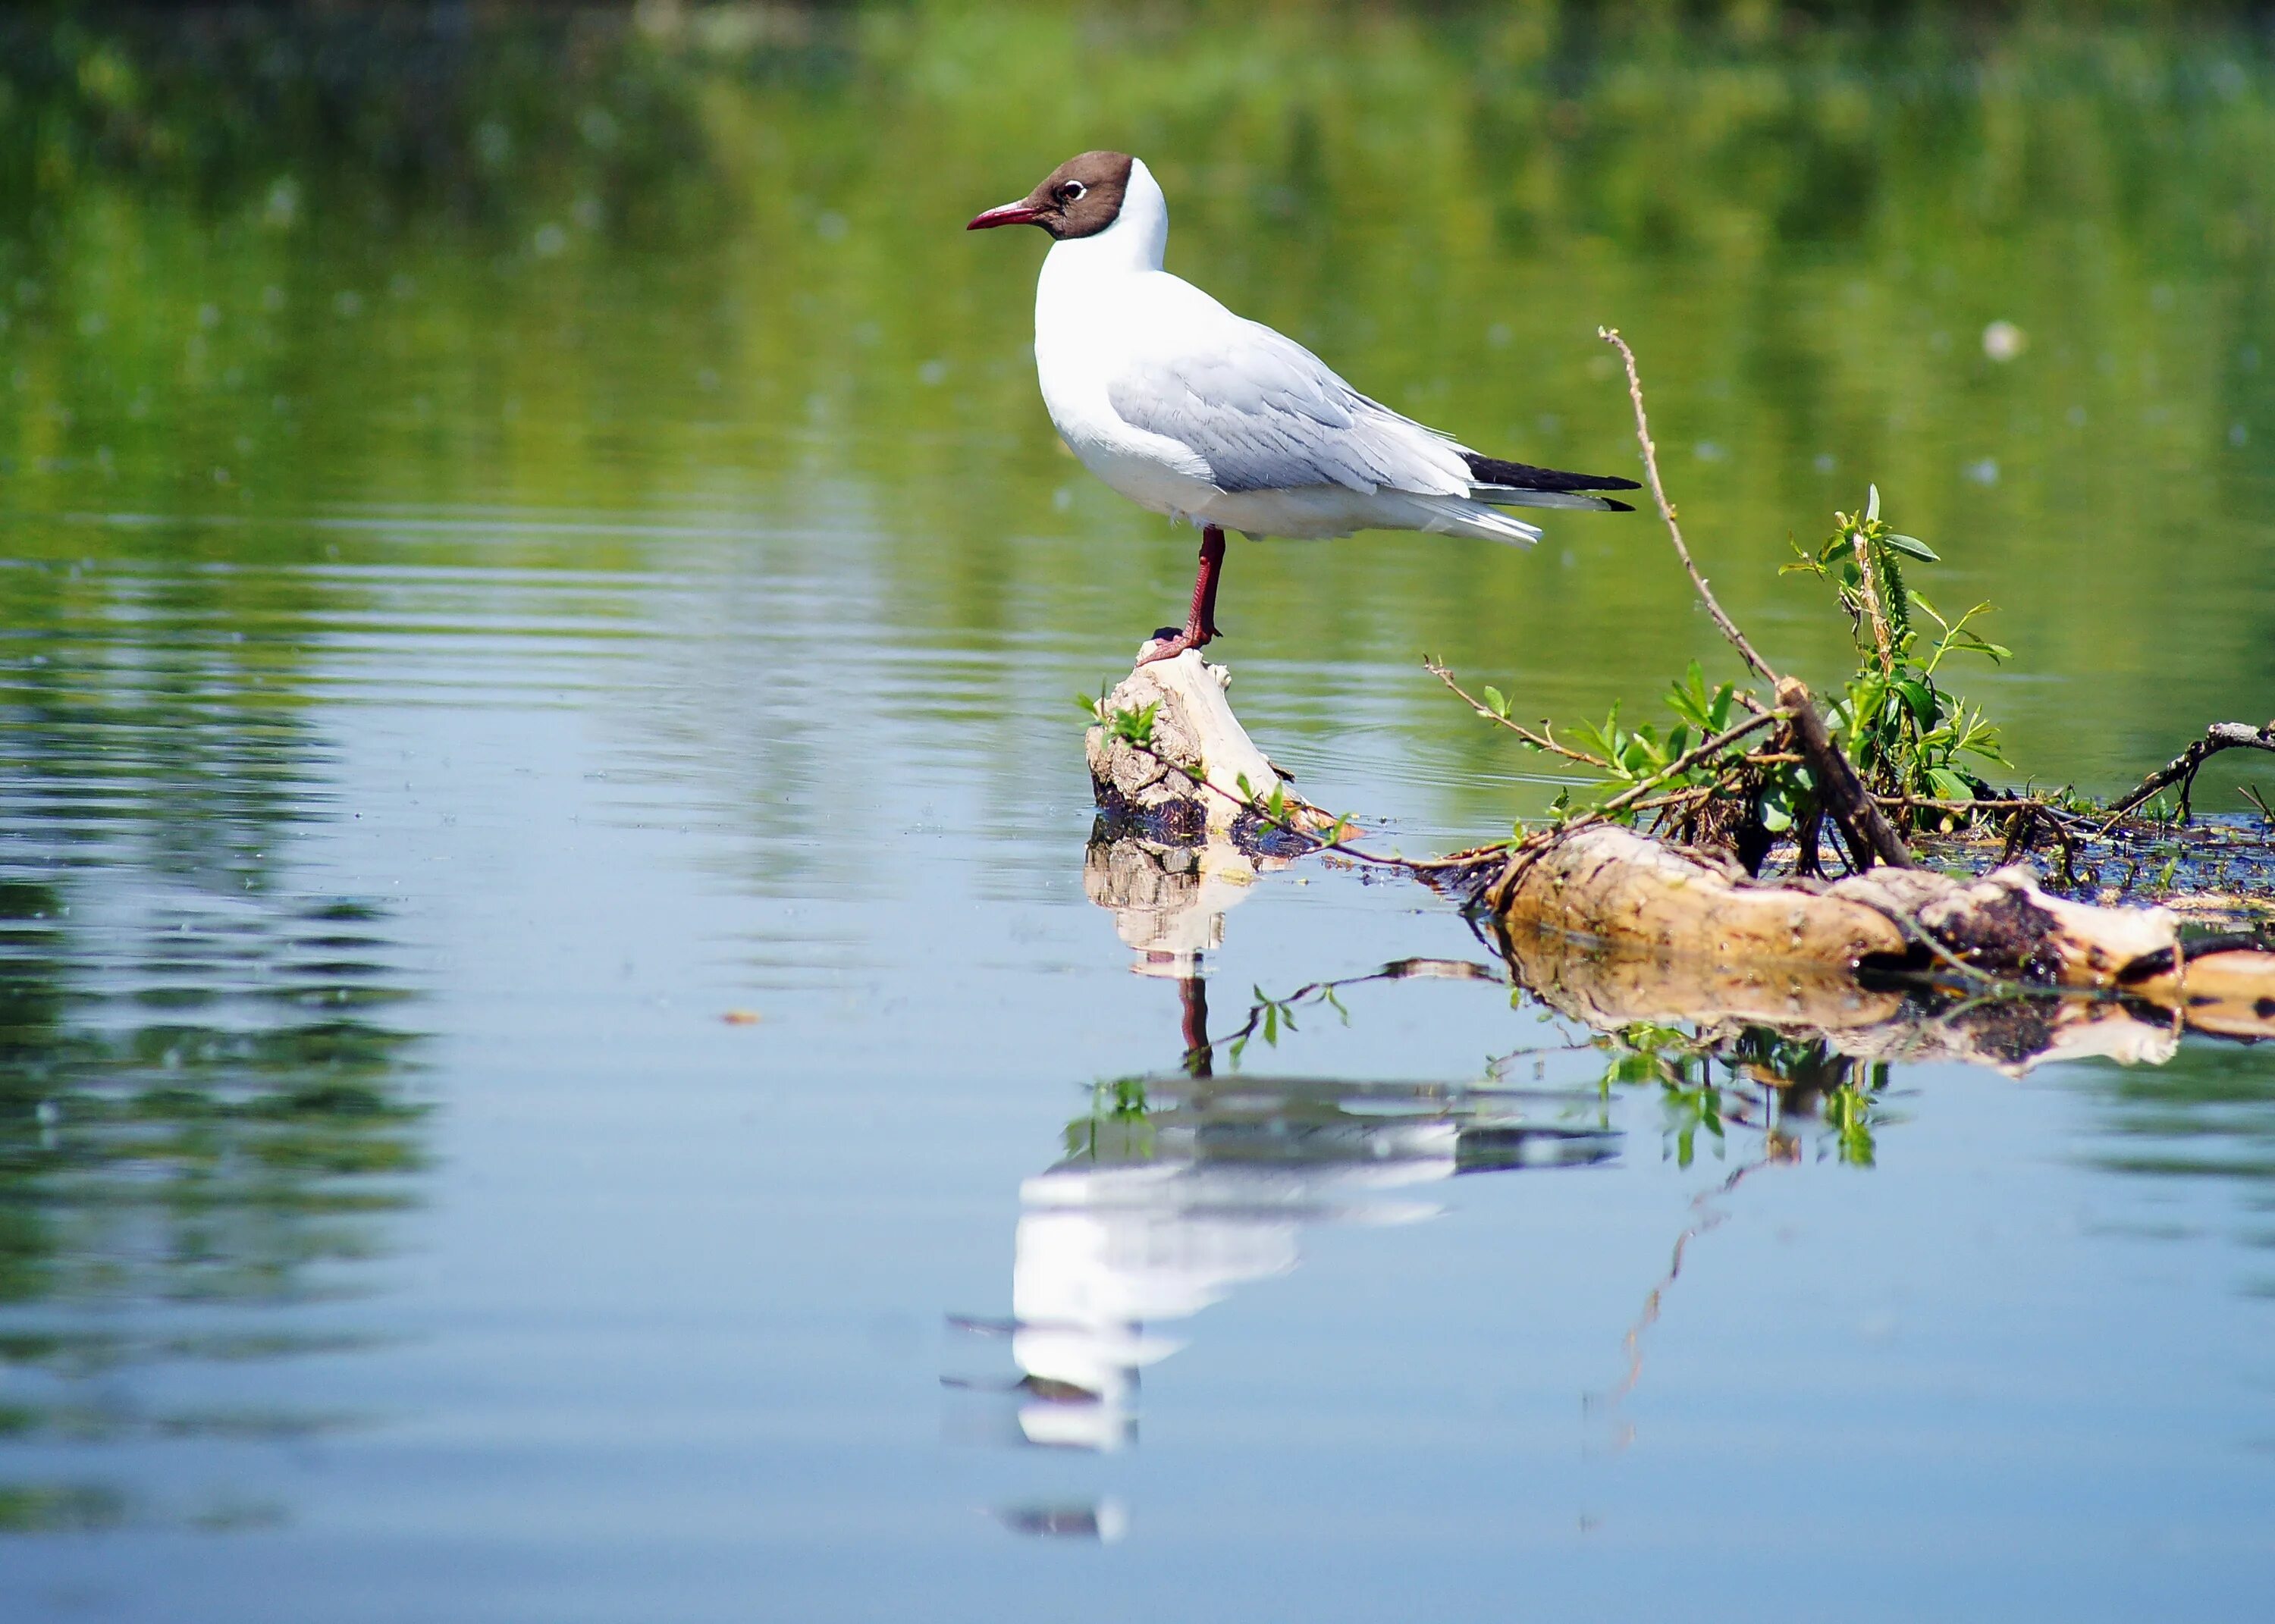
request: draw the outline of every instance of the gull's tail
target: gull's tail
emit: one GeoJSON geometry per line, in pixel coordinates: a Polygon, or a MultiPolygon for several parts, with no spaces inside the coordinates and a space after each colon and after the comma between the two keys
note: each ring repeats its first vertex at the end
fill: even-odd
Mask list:
{"type": "Polygon", "coordinates": [[[1539,528],[1485,505],[1487,501],[1453,496],[1439,496],[1399,493],[1398,497],[1407,510],[1393,522],[1427,533],[1459,535],[1528,548],[1539,540],[1543,533],[1539,528]]]}
{"type": "Polygon", "coordinates": [[[1639,488],[1636,481],[1621,477],[1583,474],[1506,461],[1464,450],[1461,452],[1476,482],[1470,495],[1475,501],[1500,507],[1523,507],[1606,511],[1632,511],[1629,503],[1588,493],[1601,490],[1625,490],[1639,488]]]}

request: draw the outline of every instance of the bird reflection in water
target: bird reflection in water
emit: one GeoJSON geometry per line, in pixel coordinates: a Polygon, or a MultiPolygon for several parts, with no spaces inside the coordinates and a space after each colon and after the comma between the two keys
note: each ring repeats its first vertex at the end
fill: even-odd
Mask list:
{"type": "MultiPolygon", "coordinates": [[[[1007,1385],[1015,1403],[1017,1442],[1109,1453],[1136,1441],[1140,1372],[1184,1345],[1161,1328],[1191,1318],[1244,1284],[1291,1272],[1310,1224],[1409,1224],[1440,1212],[1429,1188],[1459,1174],[1599,1163],[1615,1153],[1614,1134],[1559,1120],[1571,1101],[1484,1082],[1388,1082],[1213,1073],[1217,1049],[1208,1033],[1204,955],[1222,943],[1224,913],[1246,897],[1258,867],[1274,863],[1220,841],[1183,846],[1127,837],[1093,841],[1085,866],[1086,888],[1138,956],[1134,971],[1178,981],[1182,1071],[1098,1084],[1089,1111],[1068,1124],[1061,1159],[1022,1184],[1009,1322],[958,1321],[968,1331],[1004,1336],[1020,1375],[1007,1385]]],[[[1501,980],[1486,965],[1433,960],[1403,962],[1354,981],[1435,977],[1501,980]]],[[[1056,1509],[1049,1516],[1001,1511],[1006,1524],[1034,1532],[1087,1532],[1092,1522],[1056,1509]]],[[[1233,1042],[1253,1033],[1293,1000],[1252,1010],[1233,1042]]]]}

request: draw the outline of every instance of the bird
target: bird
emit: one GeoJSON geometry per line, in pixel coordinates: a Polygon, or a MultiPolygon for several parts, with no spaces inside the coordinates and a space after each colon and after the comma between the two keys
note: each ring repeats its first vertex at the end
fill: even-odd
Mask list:
{"type": "Polygon", "coordinates": [[[1034,352],[1041,393],[1054,427],[1073,454],[1103,482],[1140,506],[1201,528],[1203,536],[1191,602],[1183,631],[1164,627],[1148,645],[1139,665],[1202,647],[1221,635],[1214,617],[1228,531],[1296,539],[1328,539],[1365,529],[1399,529],[1471,537],[1529,548],[1543,533],[1504,508],[1632,511],[1629,504],[1595,492],[1638,488],[1632,479],[1571,472],[1488,457],[1358,392],[1305,347],[1266,325],[1240,317],[1205,291],[1163,268],[1169,216],[1164,192],[1144,162],[1123,152],[1093,150],[1065,161],[1024,198],[979,214],[968,231],[1031,223],[1053,238],[1037,285],[1034,352]]]}

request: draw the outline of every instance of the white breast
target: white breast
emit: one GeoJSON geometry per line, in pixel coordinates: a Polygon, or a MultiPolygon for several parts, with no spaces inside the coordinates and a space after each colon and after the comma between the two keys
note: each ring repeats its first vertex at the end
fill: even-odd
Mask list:
{"type": "Polygon", "coordinates": [[[1071,450],[1103,482],[1141,506],[1175,517],[1190,517],[1214,492],[1206,462],[1178,441],[1134,428],[1122,419],[1108,400],[1108,388],[1129,366],[1138,324],[1162,319],[1163,283],[1192,291],[1160,269],[1167,233],[1167,202],[1143,162],[1134,162],[1122,209],[1113,226],[1093,236],[1055,243],[1046,259],[1037,289],[1035,351],[1040,389],[1054,425],[1071,450]]]}

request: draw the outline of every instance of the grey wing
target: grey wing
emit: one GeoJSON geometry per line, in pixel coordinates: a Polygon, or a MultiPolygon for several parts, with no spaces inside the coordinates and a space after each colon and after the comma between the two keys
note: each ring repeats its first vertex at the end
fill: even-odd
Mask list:
{"type": "Polygon", "coordinates": [[[1472,481],[1454,442],[1356,392],[1312,353],[1268,328],[1237,319],[1222,344],[1168,355],[1139,356],[1107,388],[1109,404],[1131,427],[1179,442],[1204,459],[1219,489],[1237,492],[1335,485],[1364,494],[1384,489],[1466,495],[1472,481]]]}

